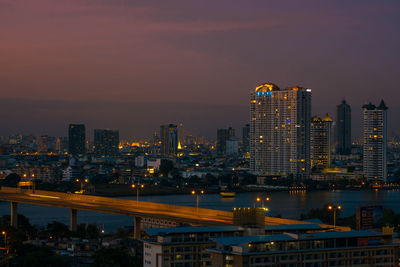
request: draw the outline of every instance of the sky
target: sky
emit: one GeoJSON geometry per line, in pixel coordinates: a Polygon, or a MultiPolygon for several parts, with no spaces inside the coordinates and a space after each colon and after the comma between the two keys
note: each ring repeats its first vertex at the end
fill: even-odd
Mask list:
{"type": "Polygon", "coordinates": [[[260,83],[272,82],[283,88],[298,85],[312,89],[312,114],[321,116],[328,112],[334,117],[336,105],[344,98],[352,106],[354,137],[360,134],[362,105],[370,101],[378,104],[382,97],[388,106],[389,134],[400,134],[400,124],[396,124],[396,117],[400,115],[400,70],[400,0],[345,0],[325,1],[211,0],[130,1],[126,0],[0,0],[0,135],[19,133],[45,134],[66,136],[68,123],[86,123],[87,129],[100,128],[115,128],[120,130],[120,136],[127,139],[149,137],[162,124],[182,122],[188,132],[215,138],[217,128],[236,127],[240,138],[240,128],[249,121],[249,92],[260,83]]]}

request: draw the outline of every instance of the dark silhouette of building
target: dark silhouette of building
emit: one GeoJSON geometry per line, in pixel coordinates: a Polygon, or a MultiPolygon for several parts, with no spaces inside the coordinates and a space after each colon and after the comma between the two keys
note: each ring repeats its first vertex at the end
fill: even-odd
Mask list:
{"type": "Polygon", "coordinates": [[[94,132],[94,151],[96,156],[114,156],[118,155],[119,151],[119,132],[120,131],[116,130],[95,129],[94,132]]]}
{"type": "Polygon", "coordinates": [[[351,139],[351,108],[344,99],[341,104],[337,106],[336,130],[336,153],[338,154],[347,155],[351,153],[352,140],[351,139]]]}
{"type": "Polygon", "coordinates": [[[85,134],[85,125],[83,124],[70,124],[69,127],[69,140],[68,138],[69,146],[69,154],[76,155],[84,155],[86,151],[85,146],[85,139],[86,141],[85,134]]]}
{"type": "Polygon", "coordinates": [[[176,156],[178,147],[178,132],[177,125],[171,124],[167,125],[161,125],[160,128],[161,151],[162,156],[176,156]]]}
{"type": "Polygon", "coordinates": [[[250,124],[246,124],[243,128],[242,133],[242,148],[244,153],[249,152],[250,150],[250,124]]]}
{"type": "Polygon", "coordinates": [[[227,140],[229,140],[235,137],[235,130],[231,127],[227,128],[229,129],[217,129],[217,155],[220,156],[224,156],[226,153],[226,144],[227,140]]]}

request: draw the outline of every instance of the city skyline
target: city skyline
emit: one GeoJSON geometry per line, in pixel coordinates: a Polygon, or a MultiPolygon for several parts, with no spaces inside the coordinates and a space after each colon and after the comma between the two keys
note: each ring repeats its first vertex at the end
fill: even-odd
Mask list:
{"type": "MultiPolygon", "coordinates": [[[[1,130],[0,135],[22,132],[65,136],[65,126],[71,122],[84,123],[89,128],[119,128],[122,138],[148,136],[162,124],[183,122],[186,127],[201,135],[214,137],[216,128],[231,126],[238,129],[248,122],[248,92],[258,84],[271,80],[279,84],[298,85],[313,89],[313,115],[335,114],[335,107],[344,96],[353,109],[353,121],[359,121],[362,111],[361,106],[369,101],[378,102],[383,97],[391,108],[388,135],[400,132],[394,120],[400,109],[395,103],[399,81],[396,66],[400,56],[397,48],[400,41],[398,33],[400,23],[397,15],[400,5],[397,1],[350,3],[321,3],[316,0],[304,5],[291,1],[275,3],[266,2],[248,3],[213,2],[173,1],[167,4],[138,3],[123,1],[102,1],[94,3],[78,1],[56,1],[38,0],[34,4],[28,1],[3,1],[0,7],[2,30],[0,77],[2,81],[0,113],[7,114],[0,121],[9,127],[1,130]],[[170,114],[151,111],[155,108],[161,111],[171,110],[170,114]]],[[[355,136],[361,136],[361,126],[354,123],[355,136]]]]}

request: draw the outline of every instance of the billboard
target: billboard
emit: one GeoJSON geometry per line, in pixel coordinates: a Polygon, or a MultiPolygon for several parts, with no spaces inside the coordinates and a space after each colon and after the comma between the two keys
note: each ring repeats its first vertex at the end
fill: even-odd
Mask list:
{"type": "Polygon", "coordinates": [[[370,205],[368,206],[361,206],[357,207],[357,212],[356,216],[357,222],[357,230],[376,230],[381,231],[381,230],[383,226],[383,207],[380,205],[370,205]]]}

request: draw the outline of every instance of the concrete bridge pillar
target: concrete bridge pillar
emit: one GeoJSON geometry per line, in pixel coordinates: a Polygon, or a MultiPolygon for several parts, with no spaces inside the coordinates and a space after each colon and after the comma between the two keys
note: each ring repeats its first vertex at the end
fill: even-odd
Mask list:
{"type": "Polygon", "coordinates": [[[11,209],[10,224],[12,227],[17,228],[18,226],[18,203],[16,202],[11,202],[11,209]]]}
{"type": "Polygon", "coordinates": [[[76,231],[77,229],[77,210],[71,208],[70,211],[70,230],[72,231],[76,231]]]}
{"type": "Polygon", "coordinates": [[[136,216],[134,218],[134,239],[140,239],[141,237],[141,219],[143,218],[136,216]]]}

